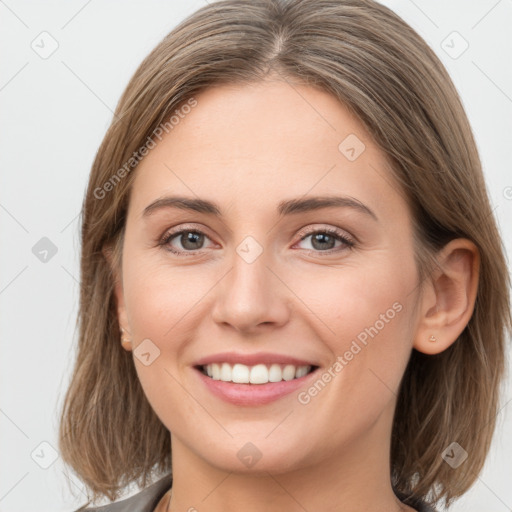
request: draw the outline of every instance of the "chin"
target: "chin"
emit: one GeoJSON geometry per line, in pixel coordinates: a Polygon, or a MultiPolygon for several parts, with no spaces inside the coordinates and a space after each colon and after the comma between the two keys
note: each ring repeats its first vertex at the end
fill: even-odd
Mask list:
{"type": "Polygon", "coordinates": [[[242,440],[233,440],[225,445],[209,446],[202,457],[205,461],[223,471],[244,474],[268,476],[268,473],[277,474],[300,469],[311,463],[311,454],[300,454],[299,450],[303,445],[305,439],[297,440],[296,445],[290,444],[286,446],[277,438],[271,441],[265,439],[249,441],[248,436],[244,435],[242,440]]]}

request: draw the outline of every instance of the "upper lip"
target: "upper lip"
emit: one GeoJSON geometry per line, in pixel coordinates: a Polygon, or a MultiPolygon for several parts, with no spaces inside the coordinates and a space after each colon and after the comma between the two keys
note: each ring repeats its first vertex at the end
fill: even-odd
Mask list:
{"type": "Polygon", "coordinates": [[[232,352],[225,352],[203,357],[196,362],[193,366],[203,366],[214,363],[221,363],[225,362],[233,365],[237,363],[249,366],[253,366],[257,364],[288,364],[296,366],[317,366],[312,362],[285,355],[263,352],[248,354],[232,352]]]}

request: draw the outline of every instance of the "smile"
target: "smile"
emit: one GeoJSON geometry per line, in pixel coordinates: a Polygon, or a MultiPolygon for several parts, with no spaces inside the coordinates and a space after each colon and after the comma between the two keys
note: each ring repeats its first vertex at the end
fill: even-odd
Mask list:
{"type": "Polygon", "coordinates": [[[265,365],[267,364],[258,364],[251,366],[237,363],[232,365],[226,362],[221,363],[213,363],[201,366],[201,372],[214,380],[219,380],[225,382],[230,382],[242,384],[263,384],[294,380],[303,377],[313,371],[316,367],[309,365],[304,365],[298,366],[290,364],[283,365],[277,364],[265,365]]]}

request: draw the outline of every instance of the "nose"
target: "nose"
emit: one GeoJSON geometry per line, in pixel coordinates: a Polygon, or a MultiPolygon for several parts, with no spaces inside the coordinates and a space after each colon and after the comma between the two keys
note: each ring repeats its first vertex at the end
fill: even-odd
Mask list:
{"type": "Polygon", "coordinates": [[[264,329],[279,327],[288,322],[290,314],[291,293],[283,283],[276,271],[268,266],[268,262],[264,252],[254,261],[249,263],[236,253],[234,255],[232,268],[221,280],[215,288],[215,300],[212,313],[213,320],[220,325],[229,326],[240,332],[251,333],[256,333],[264,329]]]}

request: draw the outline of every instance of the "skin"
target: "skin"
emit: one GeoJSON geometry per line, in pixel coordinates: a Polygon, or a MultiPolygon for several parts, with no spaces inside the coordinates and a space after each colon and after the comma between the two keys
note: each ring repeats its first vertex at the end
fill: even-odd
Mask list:
{"type": "Polygon", "coordinates": [[[221,85],[197,94],[198,105],[151,150],[138,167],[131,192],[123,248],[122,271],[115,269],[119,324],[130,334],[133,349],[148,338],[161,353],[148,367],[134,356],[134,363],[145,394],[160,419],[171,433],[174,484],[155,510],[229,512],[243,508],[245,512],[322,510],[359,512],[414,510],[400,503],[392,491],[389,468],[391,428],[399,384],[413,348],[428,354],[441,352],[457,339],[473,312],[478,274],[478,252],[472,243],[463,239],[451,241],[439,255],[441,267],[423,287],[421,294],[414,257],[411,213],[387,166],[386,156],[373,142],[361,123],[331,95],[313,87],[288,83],[274,78],[252,85],[221,85]],[[308,404],[299,403],[296,392],[263,406],[239,406],[222,401],[207,390],[192,367],[200,357],[226,351],[279,353],[313,361],[325,372],[365,328],[372,326],[396,302],[403,307],[353,358],[308,404]],[[375,213],[377,220],[355,208],[333,207],[279,217],[276,209],[279,201],[316,195],[343,195],[357,199],[375,213]],[[149,204],[167,194],[206,199],[218,204],[224,217],[174,208],[161,209],[146,217],[141,214],[149,204]],[[340,241],[314,245],[313,235],[301,240],[305,230],[320,231],[332,227],[355,242],[353,248],[340,241]],[[157,243],[169,229],[200,229],[207,237],[186,247],[179,234],[164,247],[157,243]],[[235,250],[246,236],[253,236],[264,252],[249,265],[235,250]],[[351,133],[364,142],[365,150],[352,162],[337,147],[351,133]],[[248,441],[257,446],[262,459],[247,468],[236,455],[248,441]]]}

